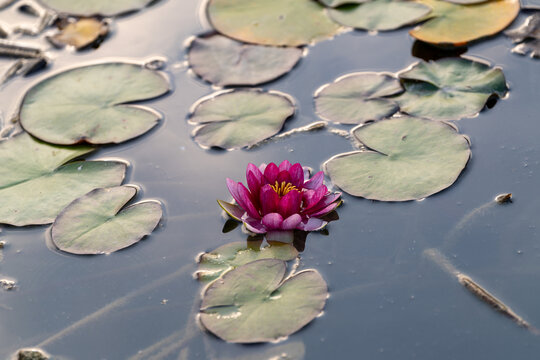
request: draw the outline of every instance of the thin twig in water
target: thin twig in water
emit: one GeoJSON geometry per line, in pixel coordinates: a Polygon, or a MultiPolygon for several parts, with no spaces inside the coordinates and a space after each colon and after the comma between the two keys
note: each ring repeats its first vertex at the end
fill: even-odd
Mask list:
{"type": "Polygon", "coordinates": [[[259,143],[248,146],[247,149],[253,148],[274,140],[283,138],[288,137],[295,134],[313,131],[321,129],[326,127],[327,123],[324,121],[318,121],[309,124],[305,126],[293,129],[276,135],[272,137],[259,142],[259,143]]]}

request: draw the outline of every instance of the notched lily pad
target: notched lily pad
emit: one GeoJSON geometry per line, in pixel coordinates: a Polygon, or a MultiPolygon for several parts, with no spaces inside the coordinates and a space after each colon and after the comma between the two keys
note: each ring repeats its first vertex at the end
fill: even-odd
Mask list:
{"type": "Polygon", "coordinates": [[[72,22],[68,22],[60,25],[60,32],[48,38],[49,41],[55,46],[60,48],[67,45],[75,47],[78,51],[100,43],[109,32],[109,26],[107,21],[94,18],[83,18],[72,22]]]}
{"type": "Polygon", "coordinates": [[[18,226],[46,224],[53,222],[58,213],[73,200],[96,188],[120,185],[123,181],[126,169],[126,164],[115,161],[80,161],[63,164],[92,151],[93,147],[85,146],[62,147],[44,143],[33,138],[25,133],[0,142],[0,202],[0,223],[18,226]]]}
{"type": "Polygon", "coordinates": [[[211,284],[204,292],[201,308],[200,319],[203,326],[217,336],[229,342],[242,343],[250,343],[274,341],[289,335],[299,330],[320,314],[324,307],[328,294],[326,282],[316,270],[305,270],[285,279],[286,265],[284,261],[273,259],[264,259],[251,262],[227,273],[219,280],[211,284]]]}
{"type": "Polygon", "coordinates": [[[313,0],[221,0],[209,0],[207,10],[209,20],[215,30],[234,39],[246,42],[264,45],[287,46],[299,46],[332,37],[340,31],[340,26],[332,21],[327,15],[325,7],[313,0]]]}
{"type": "Polygon", "coordinates": [[[155,126],[161,118],[160,114],[146,107],[131,105],[133,102],[152,99],[169,92],[169,84],[167,79],[162,73],[148,69],[141,65],[131,63],[112,62],[81,67],[65,71],[39,82],[26,93],[20,108],[20,123],[26,131],[40,139],[55,144],[67,145],[79,143],[84,141],[94,144],[119,143],[140,136],[155,126]]]}
{"type": "Polygon", "coordinates": [[[469,141],[452,127],[446,123],[408,117],[399,117],[357,127],[352,130],[352,135],[369,150],[336,155],[325,163],[325,170],[335,184],[349,194],[373,200],[388,201],[404,201],[421,199],[443,190],[452,185],[465,167],[470,157],[469,141]]]}
{"type": "Polygon", "coordinates": [[[141,9],[156,0],[37,0],[46,6],[58,12],[83,17],[88,17],[97,15],[106,16],[113,16],[141,9]]]}
{"type": "Polygon", "coordinates": [[[224,245],[208,253],[202,254],[199,258],[199,267],[196,273],[198,279],[202,281],[212,281],[219,277],[226,271],[234,269],[240,266],[256,260],[265,259],[276,259],[286,261],[292,260],[298,256],[298,252],[291,243],[270,242],[262,246],[262,241],[248,241],[246,242],[235,242],[224,245]]]}
{"type": "Polygon", "coordinates": [[[512,49],[512,51],[521,55],[525,55],[530,53],[530,57],[540,58],[540,12],[537,12],[527,18],[523,24],[517,28],[506,31],[505,34],[512,39],[514,43],[520,43],[512,49]]]}
{"type": "Polygon", "coordinates": [[[260,90],[252,90],[244,89],[216,93],[198,102],[193,109],[189,120],[191,124],[198,125],[192,133],[195,141],[204,147],[216,147],[226,149],[235,149],[253,145],[278,133],[287,119],[295,113],[295,106],[293,102],[288,96],[275,92],[267,92],[260,90]]]}
{"type": "Polygon", "coordinates": [[[506,28],[518,15],[520,8],[519,0],[491,0],[476,4],[465,5],[452,3],[440,0],[415,0],[419,3],[429,6],[432,10],[427,21],[409,32],[411,35],[419,40],[433,44],[461,46],[467,43],[478,39],[496,34],[506,28]]]}
{"type": "Polygon", "coordinates": [[[363,72],[350,74],[339,78],[332,83],[322,86],[315,94],[315,105],[317,114],[322,118],[326,120],[346,124],[360,124],[372,120],[378,120],[390,116],[399,110],[398,104],[393,100],[385,97],[400,94],[403,90],[398,79],[391,74],[363,72]]]}
{"type": "Polygon", "coordinates": [[[162,216],[162,205],[156,201],[147,201],[134,204],[123,208],[137,193],[137,188],[130,186],[115,187],[96,189],[75,200],[60,213],[53,224],[51,233],[53,242],[60,250],[75,254],[107,254],[127,247],[136,243],[145,236],[150,234],[158,224],[162,216]]]}
{"type": "Polygon", "coordinates": [[[404,0],[373,0],[362,4],[343,6],[329,11],[331,18],[337,22],[343,25],[365,30],[378,30],[383,31],[394,30],[406,25],[414,24],[423,19],[432,11],[430,7],[414,1],[404,0]]]}
{"type": "Polygon", "coordinates": [[[396,98],[402,111],[411,115],[437,120],[458,120],[464,117],[470,117],[476,115],[485,105],[491,96],[503,97],[508,90],[503,72],[500,68],[495,68],[483,63],[463,58],[447,58],[429,62],[421,62],[413,65],[410,69],[398,74],[406,91],[396,98]]]}
{"type": "Polygon", "coordinates": [[[247,44],[236,41],[223,36],[214,34],[209,36],[196,38],[191,42],[188,53],[188,60],[192,69],[198,76],[211,83],[219,86],[242,85],[256,85],[273,80],[289,72],[302,57],[302,49],[294,47],[276,47],[247,44]]]}

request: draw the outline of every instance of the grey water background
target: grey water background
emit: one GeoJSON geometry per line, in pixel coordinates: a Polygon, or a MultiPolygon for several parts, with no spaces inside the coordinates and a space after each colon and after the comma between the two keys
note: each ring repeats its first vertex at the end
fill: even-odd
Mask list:
{"type": "MultiPolygon", "coordinates": [[[[540,62],[512,54],[510,40],[501,35],[470,46],[467,54],[502,67],[511,90],[508,97],[474,118],[456,122],[461,132],[471,137],[473,158],[453,187],[422,201],[399,203],[374,202],[344,195],[344,204],[339,210],[340,220],[329,225],[329,235],[309,234],[302,257],[301,269],[316,268],[328,282],[331,294],[323,315],[280,344],[230,345],[197,328],[193,340],[168,352],[165,346],[158,346],[154,359],[255,359],[257,354],[276,349],[283,344],[303,342],[306,359],[537,359],[540,353],[540,338],[517,325],[471,295],[448,274],[421,254],[427,248],[438,248],[462,271],[491,291],[532,324],[540,328],[540,203],[539,199],[540,123],[540,62]],[[482,206],[504,191],[514,193],[514,203],[502,206],[482,206]]],[[[353,150],[348,140],[323,130],[280,139],[248,151],[205,151],[192,141],[186,119],[190,106],[200,98],[213,92],[212,88],[186,71],[184,41],[209,29],[201,21],[198,1],[162,0],[144,11],[116,20],[115,32],[97,50],[78,53],[58,52],[50,70],[25,79],[15,78],[1,90],[0,108],[6,117],[15,111],[25,90],[44,76],[68,67],[106,58],[146,59],[164,55],[175,92],[148,103],[165,115],[160,127],[134,141],[101,149],[90,158],[114,157],[128,160],[132,165],[126,182],[140,185],[143,190],[137,199],[154,198],[165,203],[166,214],[157,231],[134,247],[106,256],[79,257],[61,253],[47,244],[46,227],[19,228],[3,227],[0,239],[8,242],[0,268],[0,275],[18,280],[17,291],[0,291],[0,358],[7,358],[19,347],[34,346],[126,294],[136,293],[109,313],[48,342],[44,349],[58,359],[127,359],[187,326],[202,286],[192,278],[197,254],[246,237],[238,228],[224,235],[221,230],[225,221],[215,200],[228,198],[225,177],[243,181],[246,163],[277,162],[286,159],[317,169],[332,155],[353,150]],[[159,280],[181,269],[186,270],[171,279],[159,280]],[[149,291],[136,291],[153,283],[149,291]]],[[[316,89],[342,75],[358,71],[399,71],[419,60],[410,53],[414,42],[405,29],[373,36],[365,32],[349,32],[310,47],[308,54],[290,74],[262,88],[287,92],[297,100],[297,115],[286,123],[287,130],[316,121],[312,97],[316,89]]],[[[522,14],[515,24],[526,18],[522,14]]]]}

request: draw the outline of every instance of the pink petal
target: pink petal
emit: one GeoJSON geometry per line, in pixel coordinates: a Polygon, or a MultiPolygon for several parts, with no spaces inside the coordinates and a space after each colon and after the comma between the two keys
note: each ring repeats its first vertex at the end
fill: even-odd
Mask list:
{"type": "Polygon", "coordinates": [[[269,184],[268,184],[261,187],[260,198],[261,209],[263,215],[274,212],[278,211],[279,200],[280,202],[279,196],[269,184]]]}
{"type": "Polygon", "coordinates": [[[229,178],[227,178],[226,181],[227,186],[229,191],[235,200],[236,202],[240,204],[239,199],[240,197],[237,190],[238,184],[238,183],[233,180],[229,178]]]}
{"type": "Polygon", "coordinates": [[[269,184],[274,184],[277,178],[279,171],[277,165],[273,163],[271,163],[266,166],[264,173],[264,176],[269,184]]]}
{"type": "Polygon", "coordinates": [[[302,217],[298,214],[294,214],[283,220],[282,227],[280,227],[284,230],[293,230],[301,223],[302,219],[302,217]]]}
{"type": "Polygon", "coordinates": [[[253,174],[259,183],[261,183],[263,176],[263,174],[259,168],[257,168],[254,164],[250,163],[249,163],[247,167],[246,174],[246,179],[249,173],[251,173],[253,174]]]}
{"type": "Polygon", "coordinates": [[[303,186],[304,180],[304,174],[302,166],[301,166],[298,162],[290,167],[289,171],[290,177],[291,175],[291,180],[290,180],[293,185],[299,189],[303,186]]]}
{"type": "Polygon", "coordinates": [[[308,210],[318,204],[328,192],[328,190],[326,186],[323,185],[314,190],[308,190],[303,193],[304,209],[304,210],[308,210]]]}
{"type": "Polygon", "coordinates": [[[298,227],[300,230],[307,231],[314,231],[321,230],[328,223],[318,218],[311,218],[306,221],[302,222],[298,227]]]}
{"type": "Polygon", "coordinates": [[[280,171],[277,177],[277,180],[278,184],[281,184],[282,182],[289,183],[291,178],[289,172],[287,171],[280,171]]]}
{"type": "Polygon", "coordinates": [[[260,220],[256,220],[252,218],[245,218],[247,219],[243,219],[244,227],[245,225],[246,229],[254,233],[261,234],[263,234],[267,232],[266,228],[264,226],[261,222],[260,220]]]}
{"type": "Polygon", "coordinates": [[[253,172],[248,171],[246,176],[249,189],[251,193],[251,199],[255,206],[258,206],[259,200],[259,195],[261,184],[259,179],[257,179],[256,175],[253,174],[253,172]]]}
{"type": "Polygon", "coordinates": [[[331,193],[327,195],[315,206],[304,213],[311,216],[311,214],[317,212],[322,209],[326,207],[332,203],[335,202],[339,205],[340,201],[338,201],[341,196],[341,193],[337,192],[338,193],[331,193]]]}
{"type": "Polygon", "coordinates": [[[311,179],[303,184],[303,186],[304,188],[313,189],[313,190],[317,188],[323,184],[324,177],[324,173],[321,171],[320,171],[314,175],[311,179]]]}
{"type": "Polygon", "coordinates": [[[272,213],[265,215],[262,219],[262,224],[265,226],[267,230],[274,230],[281,229],[282,227],[283,221],[283,217],[278,213],[272,213]]]}
{"type": "Polygon", "coordinates": [[[309,215],[312,217],[320,217],[325,215],[329,213],[335,209],[340,203],[341,202],[335,202],[322,209],[311,214],[309,215]]]}
{"type": "Polygon", "coordinates": [[[299,213],[301,204],[302,197],[299,191],[295,190],[291,190],[286,195],[281,198],[279,204],[278,208],[279,212],[282,216],[286,218],[295,213],[299,213]]]}
{"type": "Polygon", "coordinates": [[[291,166],[291,164],[288,160],[284,160],[279,166],[279,171],[288,171],[291,166]]]}
{"type": "Polygon", "coordinates": [[[247,189],[242,183],[238,183],[237,190],[239,198],[237,200],[240,206],[247,212],[249,216],[256,219],[260,219],[260,216],[256,208],[251,200],[251,195],[247,189]]]}

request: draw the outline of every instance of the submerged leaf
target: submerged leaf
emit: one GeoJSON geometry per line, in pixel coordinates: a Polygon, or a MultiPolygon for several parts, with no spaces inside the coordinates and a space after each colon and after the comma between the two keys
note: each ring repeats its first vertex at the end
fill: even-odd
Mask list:
{"type": "Polygon", "coordinates": [[[68,45],[73,46],[78,50],[86,48],[100,42],[107,34],[109,30],[107,22],[98,20],[94,18],[85,18],[72,22],[60,28],[61,31],[48,39],[56,46],[61,47],[68,45]]]}
{"type": "Polygon", "coordinates": [[[203,326],[217,336],[229,342],[248,343],[274,341],[294,333],[313,320],[323,309],[328,295],[326,283],[316,270],[306,270],[285,279],[286,265],[284,261],[273,259],[264,259],[251,262],[225,274],[222,279],[211,284],[204,292],[201,308],[200,319],[203,326]]]}
{"type": "Polygon", "coordinates": [[[446,123],[407,117],[395,118],[357,127],[351,131],[353,136],[370,150],[341,154],[332,158],[325,163],[325,170],[335,184],[349,194],[374,200],[387,201],[404,201],[422,199],[445,189],[454,183],[468,162],[470,155],[469,142],[465,137],[457,133],[455,129],[446,123]]]}
{"type": "Polygon", "coordinates": [[[73,200],[96,188],[119,185],[123,180],[126,169],[125,163],[111,161],[80,161],[61,166],[71,160],[90,152],[93,148],[86,146],[63,147],[46,144],[34,139],[25,132],[10,139],[0,142],[0,196],[0,223],[18,226],[43,224],[52,223],[59,212],[73,200]]]}
{"type": "Polygon", "coordinates": [[[198,103],[191,114],[190,122],[199,126],[194,130],[193,135],[196,142],[206,147],[217,147],[225,149],[235,149],[255,144],[274,135],[279,132],[287,118],[293,115],[295,111],[295,106],[289,97],[273,92],[266,92],[259,90],[233,90],[235,91],[219,92],[198,103]]]}
{"type": "Polygon", "coordinates": [[[397,29],[403,26],[415,23],[425,18],[431,11],[430,7],[413,1],[405,0],[373,0],[363,4],[346,6],[330,10],[329,14],[335,21],[346,26],[350,26],[358,29],[387,31],[397,29]]]}
{"type": "Polygon", "coordinates": [[[261,247],[262,241],[249,241],[245,242],[235,242],[224,245],[208,253],[202,254],[199,259],[199,267],[196,274],[199,280],[206,281],[211,281],[221,276],[224,272],[238,267],[256,260],[265,259],[276,259],[286,261],[292,260],[298,256],[298,252],[292,244],[287,243],[273,242],[261,247]]]}
{"type": "Polygon", "coordinates": [[[79,143],[83,141],[94,144],[119,143],[140,136],[155,126],[161,117],[158,113],[146,107],[131,105],[131,103],[161,96],[169,91],[168,80],[162,73],[150,70],[140,65],[128,63],[112,62],[75,68],[58,74],[41,81],[27,92],[23,100],[20,111],[20,123],[26,131],[42,140],[56,144],[66,145],[79,143]]]}
{"type": "Polygon", "coordinates": [[[207,10],[209,20],[215,30],[229,37],[245,42],[266,45],[280,45],[295,46],[304,45],[331,37],[338,33],[341,28],[327,17],[325,8],[314,0],[222,0],[209,0],[207,10]]]}
{"type": "Polygon", "coordinates": [[[490,0],[482,3],[467,5],[455,4],[441,0],[415,0],[420,3],[428,6],[434,10],[430,14],[428,20],[423,24],[410,31],[410,34],[417,39],[428,43],[446,45],[452,45],[459,46],[478,39],[496,34],[511,24],[518,14],[520,7],[519,0],[490,0]]]}
{"type": "Polygon", "coordinates": [[[435,120],[458,120],[464,117],[470,117],[475,115],[483,108],[490,97],[494,95],[503,97],[508,90],[503,72],[500,68],[495,68],[483,63],[463,58],[447,58],[429,62],[420,62],[414,65],[410,69],[398,74],[406,91],[396,98],[402,111],[411,115],[423,117],[435,120]]]}
{"type": "Polygon", "coordinates": [[[218,86],[241,85],[256,85],[273,80],[289,72],[302,57],[302,49],[294,47],[276,47],[247,44],[236,41],[220,35],[212,35],[205,37],[199,37],[194,39],[189,47],[188,58],[191,67],[195,73],[205,80],[218,86]]]}
{"type": "Polygon", "coordinates": [[[517,28],[506,31],[505,34],[515,42],[519,44],[514,47],[512,51],[522,55],[530,53],[532,57],[540,58],[540,12],[537,12],[530,16],[529,16],[523,24],[517,28]]]}
{"type": "Polygon", "coordinates": [[[93,16],[97,15],[106,16],[112,16],[124,13],[141,9],[156,0],[38,0],[43,4],[59,12],[77,16],[93,16]]]}
{"type": "Polygon", "coordinates": [[[319,116],[326,120],[346,124],[360,124],[372,120],[378,120],[390,116],[398,111],[399,107],[395,101],[384,97],[399,94],[404,90],[400,84],[399,80],[390,74],[365,72],[363,73],[353,73],[336,79],[333,83],[325,85],[318,90],[315,95],[315,101],[316,111],[319,116]]]}
{"type": "Polygon", "coordinates": [[[125,248],[134,244],[154,230],[162,216],[162,208],[160,203],[156,201],[140,202],[123,208],[137,193],[136,188],[129,186],[96,189],[75,200],[60,213],[53,224],[51,233],[53,242],[60,250],[75,254],[107,254],[125,248]]]}

